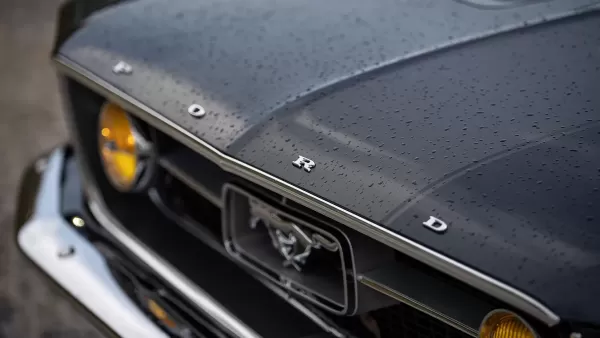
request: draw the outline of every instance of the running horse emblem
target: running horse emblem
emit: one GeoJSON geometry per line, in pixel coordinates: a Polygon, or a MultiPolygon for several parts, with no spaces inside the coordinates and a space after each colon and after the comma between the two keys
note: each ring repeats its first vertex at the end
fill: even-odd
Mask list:
{"type": "Polygon", "coordinates": [[[335,252],[339,250],[339,246],[337,242],[330,240],[319,233],[303,229],[295,223],[283,219],[268,207],[261,203],[256,201],[250,201],[250,210],[251,214],[250,225],[251,229],[256,229],[261,222],[268,231],[273,247],[277,250],[284,259],[283,264],[284,267],[292,267],[301,272],[313,250],[323,249],[331,252],[335,252]]]}

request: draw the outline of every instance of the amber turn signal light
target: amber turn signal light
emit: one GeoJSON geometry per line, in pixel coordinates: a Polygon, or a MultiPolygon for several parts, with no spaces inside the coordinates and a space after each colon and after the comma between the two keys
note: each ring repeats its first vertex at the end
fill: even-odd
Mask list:
{"type": "Polygon", "coordinates": [[[485,317],[480,327],[479,338],[538,338],[538,336],[529,324],[528,324],[519,316],[507,310],[494,310],[485,317]]]}

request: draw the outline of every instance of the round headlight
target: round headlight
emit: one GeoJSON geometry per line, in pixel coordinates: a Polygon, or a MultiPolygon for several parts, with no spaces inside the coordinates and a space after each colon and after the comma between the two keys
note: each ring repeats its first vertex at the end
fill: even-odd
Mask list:
{"type": "Polygon", "coordinates": [[[107,177],[116,188],[122,191],[129,191],[141,189],[150,174],[151,156],[151,145],[135,127],[125,111],[120,107],[113,103],[105,103],[102,108],[99,119],[99,151],[107,177]]]}
{"type": "Polygon", "coordinates": [[[494,310],[485,317],[481,325],[479,336],[481,338],[537,338],[538,336],[529,324],[528,324],[521,318],[512,312],[505,310],[494,310]]]}

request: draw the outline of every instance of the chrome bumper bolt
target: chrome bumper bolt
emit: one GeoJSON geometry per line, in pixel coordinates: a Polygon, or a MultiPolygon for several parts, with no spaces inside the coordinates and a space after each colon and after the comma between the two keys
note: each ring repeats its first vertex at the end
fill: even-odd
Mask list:
{"type": "Polygon", "coordinates": [[[68,258],[74,255],[75,253],[75,248],[71,245],[70,245],[67,247],[59,250],[57,254],[59,258],[68,258]]]}

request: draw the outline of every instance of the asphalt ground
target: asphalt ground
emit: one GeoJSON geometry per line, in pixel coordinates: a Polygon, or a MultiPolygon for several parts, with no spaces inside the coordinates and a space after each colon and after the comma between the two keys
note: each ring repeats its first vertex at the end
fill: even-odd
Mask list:
{"type": "Polygon", "coordinates": [[[61,0],[0,0],[0,338],[55,337],[73,338],[78,337],[99,337],[97,331],[76,311],[74,307],[44,281],[39,272],[28,264],[20,255],[14,245],[13,223],[16,197],[20,175],[28,163],[37,155],[67,140],[65,123],[61,111],[61,102],[58,92],[56,76],[50,62],[49,55],[53,39],[56,10],[61,0]]]}

